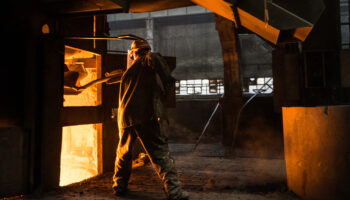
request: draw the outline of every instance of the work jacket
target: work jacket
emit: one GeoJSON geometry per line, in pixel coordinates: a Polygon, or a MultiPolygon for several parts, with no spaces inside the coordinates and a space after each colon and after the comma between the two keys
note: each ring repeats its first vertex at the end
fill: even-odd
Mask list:
{"type": "Polygon", "coordinates": [[[119,97],[118,120],[119,128],[125,128],[143,124],[144,123],[149,123],[150,120],[166,119],[167,118],[166,114],[165,99],[170,86],[173,84],[175,79],[170,74],[170,70],[164,58],[159,53],[150,53],[134,61],[132,65],[126,70],[121,78],[120,84],[119,97]]]}

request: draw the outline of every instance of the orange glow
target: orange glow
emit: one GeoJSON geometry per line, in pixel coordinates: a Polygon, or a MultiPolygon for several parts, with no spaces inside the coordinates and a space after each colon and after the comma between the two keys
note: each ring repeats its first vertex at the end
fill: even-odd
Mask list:
{"type": "Polygon", "coordinates": [[[300,40],[301,41],[305,41],[305,40],[313,28],[314,27],[303,27],[295,29],[294,36],[296,38],[300,40]]]}
{"type": "MultiPolygon", "coordinates": [[[[65,107],[72,106],[94,106],[98,104],[97,95],[97,85],[94,85],[86,89],[81,93],[77,95],[64,95],[64,105],[65,107]]],[[[92,81],[97,79],[97,73],[96,69],[86,69],[87,73],[86,77],[80,81],[80,85],[84,85],[92,81]]]]}
{"type": "Polygon", "coordinates": [[[82,125],[63,127],[62,132],[62,140],[61,163],[60,186],[64,186],[73,183],[78,182],[83,180],[98,175],[98,137],[101,124],[89,124],[87,125],[82,125]]]}
{"type": "MultiPolygon", "coordinates": [[[[67,126],[62,128],[62,142],[61,155],[60,178],[59,186],[64,186],[73,183],[78,182],[97,175],[101,172],[101,154],[102,150],[100,145],[102,132],[102,124],[85,124],[83,125],[67,126]]],[[[78,86],[84,85],[96,79],[100,78],[101,62],[101,56],[91,52],[66,46],[65,49],[65,64],[70,72],[79,73],[79,77],[74,85],[78,86]]],[[[63,106],[65,107],[74,106],[97,106],[101,104],[101,85],[95,85],[86,89],[80,93],[65,94],[63,106]]]]}
{"type": "MultiPolygon", "coordinates": [[[[101,56],[87,51],[66,46],[65,51],[65,63],[70,71],[74,71],[79,73],[82,78],[78,79],[77,86],[84,85],[96,79],[100,78],[100,74],[101,56]]],[[[64,104],[63,102],[64,107],[75,106],[96,106],[100,105],[101,101],[101,85],[94,85],[84,90],[84,91],[79,94],[69,95],[64,95],[64,104]]]]}

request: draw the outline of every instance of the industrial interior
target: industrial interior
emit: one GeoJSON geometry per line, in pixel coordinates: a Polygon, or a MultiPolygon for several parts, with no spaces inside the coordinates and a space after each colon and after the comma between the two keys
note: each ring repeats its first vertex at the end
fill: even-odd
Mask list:
{"type": "Polygon", "coordinates": [[[244,199],[306,199],[317,200],[350,199],[350,51],[349,0],[183,0],[179,1],[163,0],[36,0],[8,2],[10,11],[6,15],[4,27],[5,55],[0,69],[2,90],[0,101],[0,199],[166,199],[159,180],[140,145],[136,144],[133,151],[133,171],[129,184],[130,193],[125,197],[115,197],[112,193],[112,179],[118,142],[118,102],[119,84],[111,79],[113,71],[123,72],[128,65],[127,52],[132,42],[129,36],[146,39],[154,52],[158,52],[164,57],[176,80],[167,99],[169,146],[184,190],[188,192],[191,199],[244,199]]]}

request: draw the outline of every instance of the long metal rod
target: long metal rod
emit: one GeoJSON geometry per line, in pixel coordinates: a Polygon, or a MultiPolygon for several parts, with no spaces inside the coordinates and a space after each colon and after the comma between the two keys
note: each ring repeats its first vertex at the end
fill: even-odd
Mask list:
{"type": "Polygon", "coordinates": [[[249,103],[250,102],[260,93],[256,93],[250,97],[241,108],[238,113],[236,120],[234,131],[233,133],[232,146],[233,147],[235,146],[235,142],[238,129],[239,121],[241,114],[242,111],[249,103]]]}
{"type": "Polygon", "coordinates": [[[80,87],[77,87],[78,90],[83,90],[93,85],[106,82],[112,78],[115,78],[112,76],[110,77],[106,77],[95,80],[88,83],[87,84],[80,87]]]}
{"type": "MultiPolygon", "coordinates": [[[[115,74],[110,76],[109,76],[94,80],[84,85],[79,87],[75,86],[65,86],[65,87],[78,91],[82,91],[94,85],[102,83],[109,81],[109,80],[114,78],[121,77],[121,74],[115,74]]],[[[117,83],[116,81],[115,83],[117,83]]]]}
{"type": "Polygon", "coordinates": [[[66,36],[68,37],[64,37],[64,39],[82,40],[123,40],[125,39],[121,39],[117,37],[87,37],[71,36],[66,36]]]}
{"type": "Polygon", "coordinates": [[[142,140],[137,132],[135,131],[136,134],[139,141],[140,141],[141,145],[143,148],[151,163],[154,170],[160,179],[161,180],[163,181],[162,177],[158,171],[157,172],[157,168],[155,164],[152,159],[152,158],[149,153],[142,140]]]}
{"type": "Polygon", "coordinates": [[[220,105],[220,102],[218,102],[215,108],[206,124],[203,130],[202,131],[202,132],[195,145],[193,149],[193,151],[195,151],[200,142],[202,137],[206,131],[211,121],[214,116],[220,105]]]}
{"type": "Polygon", "coordinates": [[[237,116],[235,124],[235,128],[233,134],[232,145],[232,149],[234,148],[237,134],[239,126],[239,122],[240,120],[241,114],[244,108],[259,94],[261,94],[262,88],[266,86],[264,85],[268,85],[268,83],[273,79],[271,78],[261,86],[260,89],[257,90],[257,93],[256,93],[250,97],[240,109],[237,116]]]}
{"type": "MultiPolygon", "coordinates": [[[[193,149],[193,151],[195,151],[200,142],[202,137],[206,131],[208,127],[211,122],[211,120],[212,120],[220,105],[220,101],[219,101],[214,109],[214,110],[211,115],[206,124],[203,130],[202,131],[202,132],[195,145],[193,149]]],[[[224,95],[223,93],[220,98],[223,98],[223,94],[224,95]]]]}

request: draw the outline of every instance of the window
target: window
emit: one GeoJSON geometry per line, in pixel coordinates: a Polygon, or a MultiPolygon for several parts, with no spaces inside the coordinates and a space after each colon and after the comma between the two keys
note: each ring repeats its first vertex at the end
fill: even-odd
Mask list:
{"type": "Polygon", "coordinates": [[[348,0],[340,0],[340,14],[341,32],[341,39],[342,49],[349,49],[350,45],[349,27],[349,7],[348,0]]]}
{"type": "Polygon", "coordinates": [[[252,77],[248,78],[244,78],[243,83],[243,92],[246,93],[256,93],[258,92],[266,94],[271,94],[273,91],[273,78],[271,77],[252,77]]]}
{"type": "Polygon", "coordinates": [[[179,95],[212,95],[223,94],[224,92],[223,80],[221,79],[196,79],[192,80],[184,80],[176,81],[176,94],[179,95]]]}

